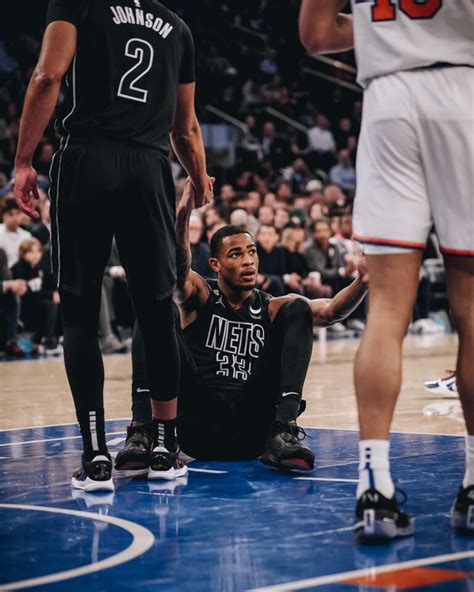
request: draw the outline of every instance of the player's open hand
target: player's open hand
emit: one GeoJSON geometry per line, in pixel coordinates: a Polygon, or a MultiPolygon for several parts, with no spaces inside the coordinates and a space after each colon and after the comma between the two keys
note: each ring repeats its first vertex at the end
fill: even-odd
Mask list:
{"type": "Polygon", "coordinates": [[[31,167],[27,167],[25,168],[20,168],[16,170],[14,188],[14,192],[17,203],[21,210],[30,217],[34,219],[39,219],[40,215],[36,208],[40,197],[38,192],[37,183],[37,172],[31,167]]]}

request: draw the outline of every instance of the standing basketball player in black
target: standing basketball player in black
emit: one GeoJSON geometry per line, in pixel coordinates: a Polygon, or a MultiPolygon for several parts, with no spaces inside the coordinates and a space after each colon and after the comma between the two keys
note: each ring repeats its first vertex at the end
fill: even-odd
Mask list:
{"type": "Polygon", "coordinates": [[[177,462],[175,430],[180,359],[172,311],[172,296],[176,279],[174,222],[175,218],[175,194],[167,158],[170,132],[174,149],[192,179],[198,204],[206,204],[212,197],[212,184],[206,173],[204,149],[194,109],[194,53],[192,35],[183,21],[155,0],[50,0],[41,54],[26,95],[16,159],[15,197],[25,212],[36,218],[37,176],[31,165],[32,157],[56,105],[63,76],[65,96],[57,126],[63,140],[52,162],[51,181],[53,259],[61,296],[63,314],[65,363],[83,439],[82,469],[72,477],[72,486],[89,491],[113,489],[112,466],[105,442],[103,396],[104,371],[97,334],[103,272],[115,234],[145,345],[146,364],[153,393],[153,414],[165,434],[166,450],[160,449],[159,455],[167,454],[172,465],[177,462]]]}
{"type": "MultiPolygon", "coordinates": [[[[195,203],[192,186],[189,181],[178,207],[176,226],[178,277],[175,299],[178,303],[182,330],[179,336],[182,363],[179,405],[178,434],[181,447],[188,454],[198,459],[246,459],[259,457],[264,463],[283,469],[311,470],[314,466],[314,453],[301,443],[303,431],[296,425],[296,418],[303,409],[302,392],[313,345],[313,325],[326,326],[344,319],[359,305],[367,290],[366,278],[360,277],[330,300],[311,300],[295,295],[274,298],[256,289],[258,262],[255,240],[249,233],[236,226],[226,226],[212,236],[210,265],[217,274],[217,281],[206,281],[191,269],[191,255],[188,236],[189,215],[195,203]]],[[[133,357],[133,421],[128,430],[126,446],[116,456],[116,468],[125,470],[149,468],[148,478],[156,478],[156,472],[148,460],[152,442],[148,429],[151,418],[147,384],[141,361],[139,341],[135,334],[133,357]]]]}

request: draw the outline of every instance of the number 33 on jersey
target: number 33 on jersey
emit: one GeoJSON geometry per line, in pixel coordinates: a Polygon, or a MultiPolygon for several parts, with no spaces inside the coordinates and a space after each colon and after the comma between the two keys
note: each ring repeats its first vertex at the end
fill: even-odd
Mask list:
{"type": "Polygon", "coordinates": [[[472,23],[473,9],[472,0],[352,0],[354,23],[355,47],[358,69],[358,80],[364,87],[374,78],[385,75],[417,68],[425,68],[438,64],[473,65],[472,38],[472,23]]]}

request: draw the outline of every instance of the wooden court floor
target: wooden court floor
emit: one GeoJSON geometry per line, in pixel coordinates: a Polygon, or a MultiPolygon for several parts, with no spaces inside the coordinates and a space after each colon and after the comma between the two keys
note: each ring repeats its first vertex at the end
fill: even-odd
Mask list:
{"type": "MultiPolygon", "coordinates": [[[[457,399],[435,399],[423,389],[423,382],[444,375],[445,368],[454,368],[457,342],[455,335],[436,335],[432,336],[407,337],[404,348],[404,373],[403,384],[393,426],[394,431],[428,434],[464,434],[464,428],[461,409],[457,399]]],[[[0,429],[59,424],[75,421],[74,409],[66,378],[62,359],[41,359],[0,363],[0,429]]],[[[323,348],[316,342],[307,379],[304,396],[307,401],[307,409],[300,422],[305,427],[357,429],[357,418],[352,378],[353,359],[359,342],[355,340],[337,340],[328,342],[323,348]]],[[[131,363],[129,355],[113,355],[104,357],[106,378],[105,389],[106,419],[128,418],[130,413],[130,389],[131,363]]]]}

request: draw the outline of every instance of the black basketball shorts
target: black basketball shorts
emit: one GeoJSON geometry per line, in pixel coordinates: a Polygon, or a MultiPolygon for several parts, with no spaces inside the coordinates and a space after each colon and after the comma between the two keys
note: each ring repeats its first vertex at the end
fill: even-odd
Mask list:
{"type": "Polygon", "coordinates": [[[51,169],[51,183],[52,261],[59,288],[81,295],[99,288],[110,253],[112,237],[116,238],[122,264],[125,268],[131,292],[152,291],[157,300],[172,294],[176,282],[175,237],[175,190],[168,159],[157,151],[101,141],[95,145],[68,145],[56,153],[51,169]]]}

